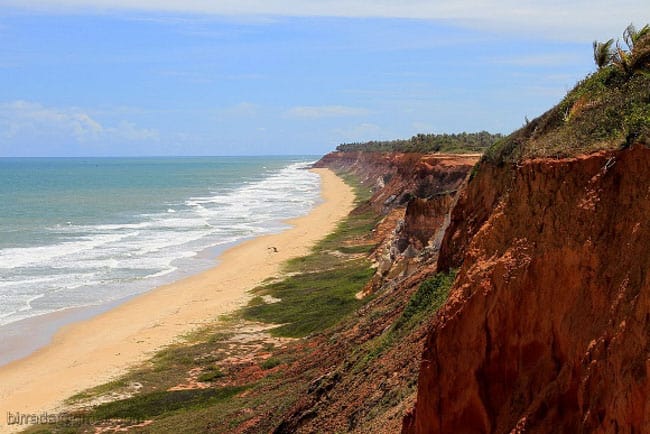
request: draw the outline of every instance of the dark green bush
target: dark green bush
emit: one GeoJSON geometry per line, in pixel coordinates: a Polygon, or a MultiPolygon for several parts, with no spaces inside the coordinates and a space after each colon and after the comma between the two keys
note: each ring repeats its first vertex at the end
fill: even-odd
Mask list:
{"type": "Polygon", "coordinates": [[[277,358],[271,357],[260,364],[261,368],[265,370],[273,369],[277,366],[279,366],[282,362],[281,360],[277,358]]]}

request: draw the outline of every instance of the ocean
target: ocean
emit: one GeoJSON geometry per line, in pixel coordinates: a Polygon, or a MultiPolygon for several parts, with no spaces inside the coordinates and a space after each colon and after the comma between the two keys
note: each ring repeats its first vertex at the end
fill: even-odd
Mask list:
{"type": "Polygon", "coordinates": [[[287,227],[283,220],[307,214],[320,199],[320,178],[306,169],[314,157],[197,157],[175,158],[155,158],[0,158],[0,325],[72,308],[99,305],[126,298],[214,266],[218,253],[227,247],[251,237],[279,231],[287,227]]]}

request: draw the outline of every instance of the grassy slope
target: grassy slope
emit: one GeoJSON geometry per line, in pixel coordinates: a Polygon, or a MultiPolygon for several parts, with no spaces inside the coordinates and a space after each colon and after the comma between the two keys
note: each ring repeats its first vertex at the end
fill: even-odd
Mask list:
{"type": "Polygon", "coordinates": [[[395,346],[396,342],[402,340],[416,328],[421,326],[428,319],[442,306],[447,299],[449,291],[454,281],[456,274],[456,270],[452,270],[448,273],[440,273],[423,281],[409,299],[404,309],[394,322],[381,334],[365,343],[358,351],[358,358],[354,359],[353,370],[360,372],[365,370],[369,363],[387,351],[395,346]]]}
{"type": "Polygon", "coordinates": [[[310,386],[297,405],[286,414],[278,433],[317,432],[391,433],[400,431],[404,412],[412,408],[417,390],[417,381],[423,345],[430,321],[437,310],[445,301],[454,279],[454,274],[440,274],[431,276],[432,270],[423,270],[395,287],[390,284],[384,286],[353,316],[347,317],[323,334],[323,339],[315,349],[321,367],[319,374],[310,381],[310,386]]]}
{"type": "Polygon", "coordinates": [[[499,163],[534,157],[544,157],[561,158],[602,150],[620,149],[635,143],[650,143],[650,73],[646,71],[639,71],[630,76],[615,66],[608,66],[589,76],[575,86],[558,105],[512,134],[493,145],[486,153],[484,158],[492,162],[499,163]]]}

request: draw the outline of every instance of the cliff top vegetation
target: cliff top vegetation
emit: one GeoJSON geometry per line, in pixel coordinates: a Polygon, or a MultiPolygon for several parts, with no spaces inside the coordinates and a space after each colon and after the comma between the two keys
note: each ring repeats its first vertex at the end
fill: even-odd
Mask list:
{"type": "Polygon", "coordinates": [[[607,149],[621,149],[637,143],[650,144],[650,25],[638,30],[631,24],[623,33],[623,41],[594,42],[594,60],[598,69],[576,85],[559,104],[510,135],[496,142],[485,154],[484,159],[499,163],[535,157],[562,158],[607,149]]]}
{"type": "Polygon", "coordinates": [[[337,147],[337,151],[348,152],[353,152],[357,151],[366,152],[402,152],[425,153],[482,153],[500,139],[504,137],[500,134],[492,134],[485,131],[476,133],[440,134],[418,134],[408,139],[404,139],[385,141],[372,141],[360,143],[352,143],[342,144],[337,147]]]}

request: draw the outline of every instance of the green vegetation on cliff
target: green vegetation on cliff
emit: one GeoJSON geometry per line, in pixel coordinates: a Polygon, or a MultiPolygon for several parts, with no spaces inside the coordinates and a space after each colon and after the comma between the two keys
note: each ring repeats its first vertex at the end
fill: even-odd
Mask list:
{"type": "Polygon", "coordinates": [[[366,152],[403,152],[426,153],[481,153],[491,146],[498,140],[502,138],[502,134],[492,134],[485,131],[476,133],[438,134],[419,134],[408,139],[385,141],[373,141],[362,143],[351,143],[339,145],[336,149],[343,152],[353,152],[357,151],[366,152]]]}
{"type": "Polygon", "coordinates": [[[439,273],[423,281],[410,298],[400,316],[380,335],[366,343],[360,352],[363,356],[356,362],[355,370],[365,369],[369,362],[389,349],[394,347],[396,343],[403,339],[416,328],[421,326],[426,320],[434,315],[444,304],[447,300],[450,290],[453,285],[456,275],[456,270],[451,270],[446,273],[439,273]]]}
{"type": "Polygon", "coordinates": [[[391,332],[395,333],[401,330],[410,328],[415,324],[420,323],[424,317],[430,316],[438,310],[445,303],[456,276],[456,270],[451,270],[447,273],[439,273],[421,283],[417,291],[413,294],[401,315],[395,322],[391,328],[391,332]]]}
{"type": "Polygon", "coordinates": [[[629,26],[623,35],[628,49],[624,50],[619,42],[614,49],[614,41],[610,40],[604,43],[594,42],[594,59],[599,69],[577,84],[558,105],[512,134],[494,144],[486,153],[485,158],[490,161],[500,163],[534,157],[563,158],[605,149],[610,150],[623,148],[637,143],[650,144],[650,28],[646,26],[639,31],[629,26]]]}
{"type": "Polygon", "coordinates": [[[270,331],[273,336],[294,337],[303,337],[309,334],[326,329],[357,309],[363,303],[354,296],[362,289],[374,273],[365,254],[373,245],[366,242],[356,243],[352,246],[348,245],[349,241],[365,237],[377,223],[377,216],[371,211],[356,214],[340,223],[337,230],[318,243],[311,254],[289,261],[286,270],[288,277],[276,282],[261,286],[252,292],[256,295],[242,313],[247,320],[282,324],[270,331]]]}

